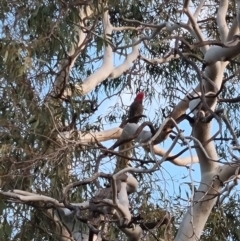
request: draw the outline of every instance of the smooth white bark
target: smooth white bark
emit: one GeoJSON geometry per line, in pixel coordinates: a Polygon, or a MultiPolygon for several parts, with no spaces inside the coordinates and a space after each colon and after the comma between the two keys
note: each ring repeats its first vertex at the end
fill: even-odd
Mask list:
{"type": "Polygon", "coordinates": [[[237,7],[236,11],[237,9],[237,16],[236,17],[237,21],[238,31],[240,30],[240,0],[238,0],[236,1],[237,7]]]}
{"type": "MultiPolygon", "coordinates": [[[[136,39],[133,39],[132,50],[132,52],[128,55],[127,56],[124,62],[118,66],[114,68],[113,61],[113,52],[111,44],[106,44],[104,53],[103,62],[102,66],[95,72],[85,79],[82,84],[79,84],[75,85],[76,90],[82,95],[86,95],[94,89],[95,87],[106,79],[109,78],[113,79],[117,78],[125,72],[130,68],[134,60],[136,60],[139,54],[140,41],[138,44],[136,39]]],[[[103,23],[105,31],[105,37],[108,38],[111,34],[113,30],[114,29],[109,20],[108,14],[107,10],[104,14],[104,19],[103,23]]],[[[66,89],[64,93],[64,96],[70,96],[73,94],[72,93],[71,89],[66,89]]]]}
{"type": "MultiPolygon", "coordinates": [[[[78,131],[78,143],[81,144],[85,145],[93,143],[96,143],[96,140],[100,142],[109,141],[107,140],[117,139],[121,136],[123,129],[119,128],[120,127],[116,127],[111,129],[99,132],[84,132],[78,131]]],[[[59,133],[59,137],[62,138],[62,142],[63,141],[69,142],[69,139],[72,133],[68,131],[67,132],[59,133]]]]}
{"type": "MultiPolygon", "coordinates": [[[[188,25],[191,26],[192,31],[191,32],[192,36],[198,41],[200,42],[204,41],[204,37],[202,32],[199,27],[197,23],[196,18],[190,11],[189,4],[185,4],[184,9],[184,11],[188,17],[189,20],[188,25]]],[[[203,53],[205,54],[209,47],[207,45],[200,48],[203,53]]],[[[200,5],[202,4],[200,1],[200,5]]]]}
{"type": "Polygon", "coordinates": [[[129,54],[128,54],[124,62],[115,68],[114,69],[109,76],[109,78],[113,79],[117,78],[125,72],[130,68],[134,60],[136,60],[139,54],[139,50],[140,44],[136,44],[137,40],[138,39],[133,39],[132,45],[133,43],[132,52],[129,54]]]}
{"type": "MultiPolygon", "coordinates": [[[[199,161],[197,156],[193,156],[192,158],[190,157],[184,157],[178,158],[180,157],[175,158],[172,160],[170,160],[170,162],[178,166],[186,166],[191,164],[198,163],[199,161]]],[[[157,155],[161,156],[161,157],[165,155],[167,151],[160,146],[158,145],[154,145],[156,146],[153,146],[154,153],[157,155]]],[[[174,154],[170,152],[169,157],[174,156],[174,154]]]]}
{"type": "MultiPolygon", "coordinates": [[[[196,148],[197,153],[201,170],[201,182],[199,187],[197,191],[194,195],[192,200],[190,200],[190,206],[182,221],[176,237],[174,241],[192,241],[199,240],[203,229],[213,207],[222,188],[220,181],[215,178],[220,174],[221,169],[218,161],[218,157],[216,149],[213,140],[209,141],[212,136],[212,123],[205,123],[198,121],[193,128],[193,136],[201,143],[209,143],[204,145],[204,151],[200,148],[196,148]],[[207,156],[211,158],[210,160],[207,156]]],[[[223,77],[223,72],[227,64],[227,62],[222,63],[218,62],[207,67],[205,71],[206,76],[214,83],[214,87],[211,82],[204,82],[206,90],[213,90],[215,91],[219,89],[221,85],[223,77]]],[[[209,59],[210,54],[208,52],[213,53],[216,47],[214,46],[209,49],[205,56],[205,59],[209,59]]],[[[189,103],[192,109],[196,106],[198,100],[193,100],[189,103]]],[[[216,98],[215,101],[209,103],[209,107],[214,110],[216,103],[216,98]]],[[[217,49],[225,53],[225,49],[217,49]]],[[[195,142],[195,146],[199,143],[195,142]]]]}
{"type": "MultiPolygon", "coordinates": [[[[138,124],[130,123],[128,123],[124,129],[118,127],[103,131],[99,132],[92,132],[86,133],[79,131],[78,132],[79,137],[77,142],[78,144],[87,145],[92,143],[108,141],[109,140],[118,139],[121,137],[123,130],[125,133],[125,138],[134,135],[139,126],[138,124]]],[[[194,156],[192,160],[191,157],[186,157],[182,158],[178,157],[170,161],[173,163],[179,166],[184,166],[188,165],[192,163],[198,163],[198,157],[194,156]]],[[[151,138],[152,136],[151,132],[149,131],[143,130],[136,139],[136,142],[141,143],[151,138]]],[[[155,154],[161,156],[161,157],[165,155],[166,151],[165,149],[158,145],[154,145],[153,148],[155,154]]],[[[71,133],[72,132],[64,132],[59,134],[59,137],[63,139],[61,140],[64,142],[70,142],[69,137],[70,139],[71,133]]],[[[174,154],[170,152],[169,157],[174,156],[174,154]]],[[[143,148],[145,147],[143,144],[143,148]]]]}
{"type": "MultiPolygon", "coordinates": [[[[113,53],[111,45],[105,43],[105,48],[103,62],[102,66],[95,72],[86,79],[83,83],[84,84],[76,85],[75,88],[83,95],[85,95],[94,89],[96,86],[107,78],[108,78],[110,74],[113,70],[113,53]]],[[[112,33],[113,28],[109,20],[108,11],[106,11],[103,16],[103,20],[104,32],[105,41],[108,41],[109,37],[112,33]]]]}
{"type": "Polygon", "coordinates": [[[175,241],[195,241],[200,240],[201,234],[207,220],[214,204],[215,204],[217,196],[216,196],[221,189],[219,181],[215,180],[215,182],[211,173],[206,175],[202,175],[201,183],[197,191],[194,195],[193,200],[189,200],[190,202],[190,206],[187,211],[182,221],[176,237],[175,236],[175,241]]]}
{"type": "Polygon", "coordinates": [[[228,34],[227,41],[228,41],[232,40],[233,36],[239,33],[239,29],[240,29],[239,27],[237,18],[236,17],[233,21],[233,22],[228,34]]]}
{"type": "Polygon", "coordinates": [[[207,65],[212,65],[216,63],[218,61],[226,61],[230,60],[239,55],[240,51],[240,44],[239,42],[236,46],[227,48],[227,47],[212,46],[206,54],[204,58],[204,62],[205,61],[207,65]]]}
{"type": "Polygon", "coordinates": [[[228,0],[220,0],[219,8],[217,14],[217,23],[221,39],[221,41],[226,41],[228,33],[228,28],[226,20],[226,16],[228,8],[228,0]]]}

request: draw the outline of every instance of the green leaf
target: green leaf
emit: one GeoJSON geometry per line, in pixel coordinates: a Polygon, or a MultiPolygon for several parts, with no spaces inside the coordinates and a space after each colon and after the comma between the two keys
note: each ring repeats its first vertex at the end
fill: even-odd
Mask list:
{"type": "Polygon", "coordinates": [[[0,223],[0,240],[5,240],[5,237],[3,227],[4,229],[3,224],[0,223]]]}
{"type": "Polygon", "coordinates": [[[3,213],[3,211],[6,207],[6,205],[2,198],[0,196],[0,215],[4,214],[3,213]]]}
{"type": "Polygon", "coordinates": [[[12,233],[12,228],[7,221],[6,221],[4,225],[4,232],[7,237],[10,237],[12,233]]]}
{"type": "Polygon", "coordinates": [[[97,54],[100,54],[98,53],[102,50],[103,44],[103,40],[99,38],[97,40],[97,54]]]}
{"type": "Polygon", "coordinates": [[[33,128],[35,131],[36,131],[38,127],[40,122],[38,118],[37,121],[34,123],[33,128]]]}

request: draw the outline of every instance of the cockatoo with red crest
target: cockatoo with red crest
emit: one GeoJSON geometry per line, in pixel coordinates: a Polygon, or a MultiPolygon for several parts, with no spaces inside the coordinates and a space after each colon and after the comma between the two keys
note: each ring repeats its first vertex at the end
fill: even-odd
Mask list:
{"type": "Polygon", "coordinates": [[[133,102],[130,106],[128,116],[128,118],[131,118],[129,121],[129,123],[135,123],[137,124],[141,118],[142,117],[138,117],[141,116],[143,113],[143,101],[145,94],[144,92],[139,92],[135,98],[133,102]],[[136,118],[133,118],[134,117],[136,116],[136,118]]]}

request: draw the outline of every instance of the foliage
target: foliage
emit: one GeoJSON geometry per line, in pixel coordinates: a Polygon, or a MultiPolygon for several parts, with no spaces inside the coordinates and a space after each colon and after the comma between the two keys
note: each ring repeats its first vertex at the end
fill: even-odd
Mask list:
{"type": "Polygon", "coordinates": [[[215,206],[212,213],[211,214],[208,221],[203,235],[202,240],[207,241],[213,240],[213,236],[215,241],[216,240],[231,240],[236,241],[240,240],[240,236],[239,223],[238,219],[236,218],[239,213],[239,196],[236,192],[232,194],[232,195],[227,202],[220,206],[219,207],[215,206]],[[221,230],[221,232],[218,231],[221,230]]]}
{"type": "MultiPolygon", "coordinates": [[[[67,80],[62,85],[71,89],[75,93],[67,99],[61,99],[59,93],[52,93],[55,81],[62,72],[60,66],[72,61],[69,55],[72,45],[78,42],[76,26],[81,22],[77,5],[72,1],[43,0],[37,1],[4,1],[0,2],[0,23],[2,31],[0,36],[0,186],[3,191],[17,189],[34,192],[52,197],[58,200],[62,199],[62,190],[68,183],[90,177],[94,174],[97,158],[101,152],[97,144],[82,145],[78,143],[77,136],[74,132],[67,144],[58,139],[59,132],[70,125],[76,116],[75,127],[86,133],[103,130],[107,126],[119,124],[126,115],[126,102],[121,99],[124,94],[129,98],[141,89],[147,93],[146,109],[151,109],[151,121],[158,127],[164,118],[187,92],[185,91],[197,84],[196,72],[184,59],[178,58],[158,64],[149,60],[156,58],[164,58],[172,49],[173,41],[167,31],[160,32],[145,45],[141,45],[139,56],[128,71],[116,79],[107,79],[98,85],[92,92],[85,96],[74,87],[76,83],[81,83],[101,66],[105,46],[112,43],[115,47],[114,63],[122,62],[130,50],[124,46],[131,44],[131,39],[139,33],[135,30],[113,31],[111,43],[107,43],[103,37],[102,12],[99,5],[103,6],[106,1],[93,1],[92,8],[94,12],[86,21],[87,28],[83,30],[89,34],[88,42],[81,51],[67,80]],[[155,103],[162,103],[161,107],[155,103]]],[[[35,204],[31,203],[26,204],[6,202],[0,197],[0,212],[1,216],[0,240],[59,240],[47,225],[51,220],[44,211],[50,209],[39,203],[35,204]]],[[[159,24],[164,21],[179,22],[183,20],[180,10],[182,4],[177,1],[164,1],[139,0],[123,1],[109,0],[108,5],[110,20],[113,26],[119,27],[123,26],[138,27],[138,22],[159,24]],[[131,23],[127,19],[136,21],[131,23]]],[[[142,177],[138,176],[140,184],[139,193],[145,194],[140,198],[133,195],[131,205],[137,210],[135,215],[142,215],[145,221],[160,220],[166,208],[175,218],[172,224],[173,230],[177,230],[182,211],[186,202],[169,202],[172,197],[175,201],[181,194],[169,194],[163,183],[169,171],[164,169],[165,172],[142,177]]],[[[234,195],[219,208],[214,209],[204,231],[203,240],[234,240],[240,240],[237,203],[234,195]]],[[[209,0],[204,17],[198,23],[206,37],[219,40],[219,35],[215,18],[207,18],[216,15],[216,1],[209,0]]],[[[228,66],[225,72],[225,78],[234,75],[220,94],[219,98],[233,98],[238,96],[240,91],[238,77],[235,73],[238,69],[240,59],[236,58],[228,66]]],[[[217,106],[228,110],[228,116],[235,130],[239,130],[239,103],[222,102],[217,106]]],[[[80,202],[92,197],[96,187],[93,185],[88,187],[76,188],[70,195],[71,202],[80,202]]],[[[190,54],[189,59],[202,69],[203,57],[199,48],[190,49],[182,41],[178,49],[184,54],[190,54]]],[[[226,142],[221,140],[216,142],[219,156],[226,162],[229,158],[226,142]]],[[[175,38],[181,36],[192,45],[196,42],[186,30],[174,31],[175,38]]],[[[101,164],[100,168],[111,173],[114,168],[114,158],[111,165],[106,158],[101,164]]],[[[234,4],[230,3],[226,20],[230,23],[236,14],[234,4]]],[[[230,138],[228,130],[223,125],[223,138],[230,138]]],[[[156,231],[155,235],[163,237],[165,229],[156,231]]],[[[155,30],[148,28],[146,32],[150,37],[155,30]]],[[[143,154],[139,151],[135,157],[142,158],[143,154]]],[[[113,227],[113,233],[123,238],[113,227]]],[[[177,181],[171,178],[173,187],[177,181]]],[[[198,1],[192,1],[194,7],[198,1]]],[[[181,199],[187,197],[183,193],[181,199]]],[[[138,161],[133,165],[139,165],[138,161]]]]}

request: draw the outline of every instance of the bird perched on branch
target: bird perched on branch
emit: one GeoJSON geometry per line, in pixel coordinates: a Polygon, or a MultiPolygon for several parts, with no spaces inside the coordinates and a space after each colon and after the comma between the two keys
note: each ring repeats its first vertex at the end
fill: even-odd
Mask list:
{"type": "MultiPolygon", "coordinates": [[[[143,106],[144,92],[139,92],[136,96],[133,102],[130,106],[129,109],[128,118],[127,122],[130,123],[136,123],[136,125],[143,116],[143,106]]],[[[115,173],[120,170],[129,166],[130,165],[130,161],[127,157],[131,157],[133,150],[133,141],[129,141],[124,143],[119,146],[119,154],[123,155],[118,157],[117,158],[117,163],[115,171],[115,173]]],[[[118,141],[123,139],[123,140],[129,137],[129,135],[124,128],[122,135],[118,141]]]]}
{"type": "Polygon", "coordinates": [[[129,121],[129,123],[135,123],[137,124],[141,118],[143,113],[143,105],[142,103],[145,95],[144,92],[139,92],[135,98],[133,102],[130,106],[128,115],[129,121]],[[136,116],[136,118],[132,118],[134,117],[136,116]]]}

